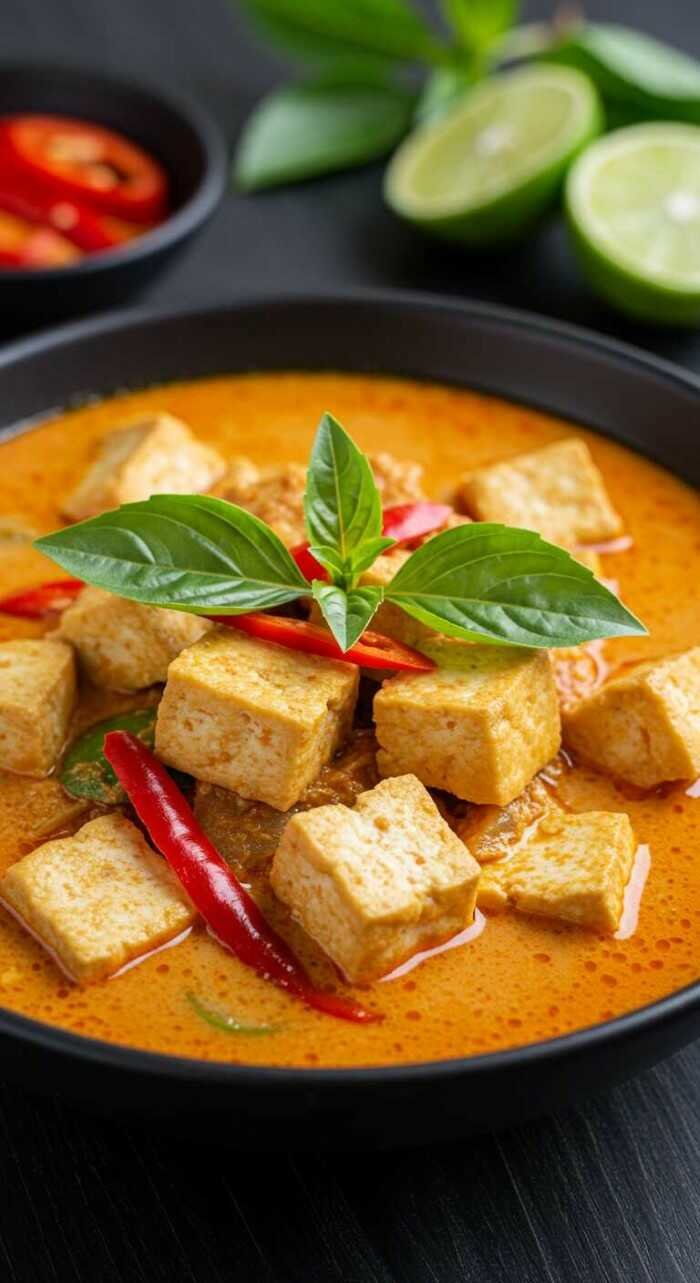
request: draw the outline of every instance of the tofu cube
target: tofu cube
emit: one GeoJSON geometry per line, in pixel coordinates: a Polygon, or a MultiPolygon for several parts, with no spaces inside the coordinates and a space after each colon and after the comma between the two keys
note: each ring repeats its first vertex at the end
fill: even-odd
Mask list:
{"type": "Polygon", "coordinates": [[[74,836],[47,842],[11,866],[0,881],[0,899],[47,948],[71,978],[83,984],[103,979],[134,959],[172,939],[189,927],[197,915],[163,860],[147,844],[138,828],[116,811],[85,824],[74,836]]]}
{"type": "Polygon", "coordinates": [[[636,842],[629,817],[622,813],[594,812],[573,815],[552,809],[538,824],[535,832],[526,837],[510,857],[490,864],[482,872],[478,892],[478,907],[487,910],[499,909],[509,904],[522,913],[553,918],[605,933],[613,933],[619,925],[623,909],[624,893],[634,862],[636,842]]]}
{"type": "Polygon", "coordinates": [[[700,645],[686,652],[653,662],[639,665],[624,675],[608,682],[588,698],[575,705],[564,717],[566,744],[583,758],[612,775],[644,789],[652,788],[667,781],[696,778],[700,773],[700,650],[700,645]]]}
{"type": "Polygon", "coordinates": [[[75,646],[82,670],[93,684],[102,688],[124,691],[135,691],[166,680],[169,663],[186,647],[194,643],[212,625],[200,617],[183,612],[152,607],[118,597],[100,588],[86,587],[73,605],[64,612],[58,634],[75,646]]]}
{"type": "Polygon", "coordinates": [[[466,643],[445,639],[432,643],[429,652],[439,665],[432,673],[401,674],[386,680],[374,700],[374,715],[379,746],[378,767],[383,777],[413,773],[427,786],[444,789],[467,801],[504,806],[520,794],[542,767],[557,753],[560,743],[560,719],[551,662],[546,652],[466,643]]]}
{"type": "Polygon", "coordinates": [[[103,441],[93,465],[63,506],[64,515],[74,520],[81,520],[130,502],[142,501],[157,493],[195,493],[206,491],[224,470],[224,462],[215,450],[197,441],[187,426],[175,417],[164,412],[131,423],[109,434],[103,441]]]}
{"type": "Polygon", "coordinates": [[[468,513],[480,520],[495,522],[536,531],[549,541],[565,545],[605,540],[622,533],[622,521],[609,500],[602,477],[585,442],[577,438],[567,438],[542,448],[466,474],[459,483],[458,498],[468,513]]]}
{"type": "Polygon", "coordinates": [[[230,502],[246,509],[267,523],[284,543],[290,547],[305,541],[306,537],[303,506],[303,500],[306,487],[306,467],[294,462],[270,469],[260,469],[248,459],[241,457],[232,462],[217,489],[217,493],[230,502]]]}
{"type": "Polygon", "coordinates": [[[221,627],[211,631],[172,662],[163,698],[159,706],[156,729],[156,752],[165,762],[200,779],[285,811],[293,805],[349,735],[358,690],[359,672],[355,665],[298,652],[221,627]]]}
{"type": "Polygon", "coordinates": [[[23,639],[3,642],[0,646],[0,769],[40,777],[50,773],[65,743],[76,696],[76,678],[73,651],[64,642],[50,639],[23,639]]]}
{"type": "Polygon", "coordinates": [[[353,982],[374,980],[414,953],[459,932],[472,921],[480,867],[440,815],[430,795],[414,775],[384,781],[358,797],[355,807],[328,805],[294,815],[287,824],[272,864],[272,888],[310,935],[353,982]]]}

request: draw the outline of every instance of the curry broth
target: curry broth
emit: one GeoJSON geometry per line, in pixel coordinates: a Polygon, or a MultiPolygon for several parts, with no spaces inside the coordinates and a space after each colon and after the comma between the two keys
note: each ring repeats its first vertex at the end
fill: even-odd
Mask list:
{"type": "MultiPolygon", "coordinates": [[[[150,957],[117,978],[81,990],[68,982],[41,948],[6,913],[0,913],[0,1001],[5,1007],[75,1032],[142,1048],[219,1060],[282,1065],[346,1065],[429,1060],[485,1052],[558,1035],[642,1006],[696,979],[700,954],[700,801],[681,786],[646,797],[630,796],[605,778],[579,767],[564,775],[559,785],[562,800],[574,809],[628,810],[639,842],[649,844],[652,863],[635,935],[623,941],[506,912],[490,918],[480,937],[362,992],[363,1001],[386,1014],[383,1023],[360,1027],[311,1012],[250,972],[197,927],[185,941],[150,957]],[[274,1036],[253,1038],[216,1031],[194,1013],[187,994],[242,1018],[280,1026],[274,1036]]],[[[570,426],[542,414],[473,393],[395,379],[293,373],[222,378],[156,388],[76,409],[1,445],[0,511],[45,533],[60,524],[59,503],[85,471],[96,440],[122,421],[147,411],[169,410],[227,456],[245,452],[258,462],[305,460],[320,413],[330,408],[364,449],[385,449],[424,464],[428,492],[441,498],[463,469],[544,444],[572,431],[570,426]]],[[[700,644],[700,580],[692,572],[700,550],[700,497],[670,474],[608,440],[574,429],[587,439],[634,542],[628,550],[604,556],[604,573],[618,582],[622,598],[649,626],[650,637],[617,639],[605,644],[605,660],[612,665],[700,644]]],[[[0,775],[0,872],[55,831],[71,832],[91,816],[68,803],[55,779],[35,781],[0,775]]],[[[8,542],[3,548],[0,595],[61,574],[27,544],[8,542]]],[[[87,692],[77,715],[82,726],[145,700],[87,692]]],[[[0,639],[41,635],[44,625],[0,616],[0,639]]]]}

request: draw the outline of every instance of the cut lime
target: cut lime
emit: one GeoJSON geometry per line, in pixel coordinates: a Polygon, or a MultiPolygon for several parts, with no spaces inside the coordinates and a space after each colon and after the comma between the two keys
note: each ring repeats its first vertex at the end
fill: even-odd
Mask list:
{"type": "Polygon", "coordinates": [[[700,322],[700,127],[677,123],[644,123],[621,129],[598,141],[574,164],[565,189],[567,214],[577,256],[592,287],[612,304],[627,314],[657,323],[683,325],[700,322]]]}
{"type": "Polygon", "coordinates": [[[505,73],[481,83],[437,122],[419,127],[397,150],[387,171],[384,196],[395,213],[439,236],[476,246],[498,243],[520,236],[554,200],[571,160],[600,131],[602,118],[597,94],[589,78],[570,68],[538,65],[505,73]]]}

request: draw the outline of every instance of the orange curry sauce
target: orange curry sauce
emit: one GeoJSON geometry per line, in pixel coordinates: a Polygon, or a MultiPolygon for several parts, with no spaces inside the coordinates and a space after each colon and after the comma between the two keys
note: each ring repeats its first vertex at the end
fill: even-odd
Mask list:
{"type": "MultiPolygon", "coordinates": [[[[574,809],[628,810],[640,844],[649,844],[651,865],[636,933],[623,941],[506,912],[490,917],[483,932],[469,943],[431,958],[397,979],[367,988],[360,996],[386,1015],[382,1024],[356,1027],[307,1010],[231,958],[199,927],[182,943],[152,956],[115,979],[82,989],[69,983],[41,948],[6,914],[0,911],[0,1003],[8,1008],[82,1034],[143,1048],[211,1059],[278,1065],[329,1066],[429,1060],[490,1051],[562,1034],[648,1003],[696,979],[700,956],[700,799],[681,786],[644,798],[630,796],[593,771],[575,768],[559,782],[560,797],[574,809]],[[248,1020],[279,1025],[274,1036],[253,1038],[216,1031],[194,1013],[187,994],[248,1020]]],[[[650,636],[606,642],[604,658],[612,666],[642,657],[652,657],[700,643],[700,579],[692,572],[700,551],[700,497],[680,481],[628,450],[546,416],[469,392],[393,379],[331,375],[285,374],[223,378],[153,389],[78,409],[1,445],[0,518],[21,517],[42,533],[60,525],[59,503],[83,474],[99,437],[125,420],[147,411],[167,410],[185,420],[197,434],[229,456],[243,452],[262,463],[305,460],[321,411],[332,410],[364,449],[385,449],[424,464],[429,494],[445,497],[459,472],[576,432],[587,438],[633,541],[631,549],[603,556],[604,574],[618,582],[622,598],[649,626],[650,636]]],[[[50,836],[64,798],[56,780],[32,781],[3,774],[0,778],[0,870],[50,836]]],[[[2,549],[0,595],[62,574],[24,543],[7,542],[2,549]]],[[[77,717],[84,726],[136,701],[92,692],[85,697],[77,717]]],[[[39,635],[45,625],[0,617],[0,639],[39,635]]],[[[70,803],[60,830],[69,833],[88,817],[70,813],[70,803]]]]}

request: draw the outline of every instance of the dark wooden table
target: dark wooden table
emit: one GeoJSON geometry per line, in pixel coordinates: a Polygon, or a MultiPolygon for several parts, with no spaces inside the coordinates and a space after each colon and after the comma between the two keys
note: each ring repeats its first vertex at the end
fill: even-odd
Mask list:
{"type": "MultiPolygon", "coordinates": [[[[381,1283],[696,1283],[700,1275],[700,1046],[585,1106],[502,1135],[439,1148],[386,1155],[246,1157],[212,1148],[200,1148],[89,1117],[54,1101],[29,1099],[14,1087],[0,1091],[0,1279],[22,1283],[381,1283]]],[[[553,225],[522,249],[478,263],[426,245],[391,219],[380,204],[378,168],[251,200],[230,196],[204,235],[142,301],[178,305],[247,293],[363,284],[448,291],[522,306],[613,333],[700,370],[700,337],[641,331],[618,321],[589,298],[576,280],[559,227],[553,225]]],[[[186,89],[210,107],[232,139],[254,97],[280,74],[278,66],[252,45],[224,0],[0,0],[0,58],[83,62],[186,89]]],[[[700,14],[696,0],[599,0],[586,6],[595,16],[637,23],[700,55],[700,14]]]]}

